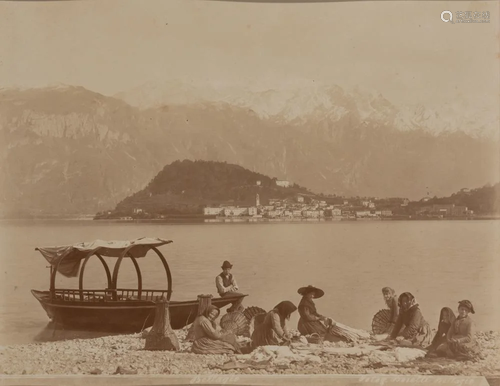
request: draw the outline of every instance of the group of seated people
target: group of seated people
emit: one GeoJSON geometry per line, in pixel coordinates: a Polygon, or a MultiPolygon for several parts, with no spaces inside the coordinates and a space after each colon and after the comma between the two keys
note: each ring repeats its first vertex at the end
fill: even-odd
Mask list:
{"type": "Polygon", "coordinates": [[[458,301],[458,318],[449,307],[442,308],[437,331],[433,339],[430,326],[423,316],[415,297],[409,292],[405,292],[398,297],[393,289],[386,287],[381,290],[385,301],[390,311],[390,318],[387,330],[388,336],[386,340],[396,342],[404,346],[414,346],[426,349],[429,357],[446,357],[458,359],[474,359],[480,356],[479,348],[474,336],[474,324],[472,318],[468,315],[476,313],[472,304],[469,300],[458,301]]]}
{"type": "MultiPolygon", "coordinates": [[[[472,318],[468,315],[476,313],[470,301],[464,300],[459,302],[457,318],[450,308],[442,308],[437,332],[433,339],[431,328],[423,316],[415,297],[410,292],[405,292],[398,297],[393,289],[386,287],[381,290],[390,313],[386,331],[387,335],[386,341],[403,346],[425,348],[428,352],[428,356],[444,356],[460,359],[472,359],[480,355],[474,335],[472,318]]],[[[318,313],[313,299],[318,299],[324,295],[324,291],[313,286],[299,287],[298,292],[302,298],[297,308],[291,301],[282,301],[271,310],[255,320],[254,330],[251,337],[251,349],[267,345],[286,345],[291,339],[286,323],[297,309],[300,316],[297,328],[302,335],[309,336],[316,333],[323,341],[337,342],[346,338],[336,334],[332,329],[337,322],[318,313]]],[[[202,354],[241,353],[235,334],[231,332],[217,330],[215,321],[221,312],[216,306],[209,306],[202,315],[198,317],[194,323],[194,340],[192,352],[202,354]]],[[[216,286],[221,297],[237,294],[238,287],[234,278],[230,273],[232,265],[226,261],[222,265],[223,272],[216,277],[216,286]]],[[[228,312],[243,311],[242,296],[231,307],[228,312]]]]}
{"type": "MultiPolygon", "coordinates": [[[[333,320],[318,314],[312,299],[323,295],[323,290],[310,286],[300,288],[298,292],[303,296],[298,308],[290,301],[283,301],[279,303],[270,311],[255,318],[254,330],[251,337],[251,348],[254,349],[260,346],[271,345],[282,345],[290,341],[291,337],[286,324],[293,312],[299,310],[300,317],[298,325],[299,332],[304,335],[315,333],[330,341],[338,341],[344,338],[330,333],[328,327],[336,324],[333,320]]],[[[194,322],[194,340],[191,352],[202,354],[218,354],[241,353],[234,333],[217,329],[215,321],[219,315],[220,310],[211,304],[194,322]]]]}

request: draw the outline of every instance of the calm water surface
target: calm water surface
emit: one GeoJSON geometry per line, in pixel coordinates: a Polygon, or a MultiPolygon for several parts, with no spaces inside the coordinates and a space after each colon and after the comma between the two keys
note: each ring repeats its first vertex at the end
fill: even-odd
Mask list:
{"type": "MultiPolygon", "coordinates": [[[[172,239],[174,243],[161,248],[173,273],[173,300],[195,299],[198,294],[216,293],[214,280],[224,259],[234,263],[233,271],[243,292],[249,294],[244,304],[270,309],[281,300],[291,300],[297,305],[300,299],[296,289],[309,283],[322,288],[327,294],[316,302],[318,311],[352,327],[369,329],[373,314],[384,306],[380,288],[387,286],[395,288],[398,294],[408,290],[415,295],[427,320],[436,328],[441,306],[456,308],[458,301],[466,298],[472,301],[476,309],[475,321],[479,330],[498,330],[500,287],[498,279],[500,272],[500,221],[344,222],[333,223],[209,224],[189,225],[114,223],[87,221],[4,221],[0,223],[1,266],[2,276],[0,304],[0,345],[30,342],[47,325],[48,319],[40,305],[30,293],[30,289],[47,290],[49,285],[49,265],[34,247],[68,244],[97,239],[132,239],[145,236],[172,239]]],[[[161,288],[165,280],[161,262],[156,258],[141,260],[144,288],[161,288]]],[[[91,259],[86,266],[84,288],[105,288],[106,278],[100,261],[91,259]]],[[[126,261],[121,265],[119,287],[134,287],[138,284],[132,262],[126,261]]],[[[57,286],[77,289],[78,280],[59,277],[57,286]]],[[[289,323],[295,329],[298,319],[296,314],[289,323]]]]}

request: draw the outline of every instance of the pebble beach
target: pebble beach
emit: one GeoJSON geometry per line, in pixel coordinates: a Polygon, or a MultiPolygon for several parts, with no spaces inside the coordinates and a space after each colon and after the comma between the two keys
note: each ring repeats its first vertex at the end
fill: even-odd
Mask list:
{"type": "MultiPolygon", "coordinates": [[[[0,346],[0,375],[109,375],[120,374],[127,375],[236,374],[373,374],[428,375],[496,376],[500,375],[500,332],[477,332],[477,339],[482,349],[483,358],[474,362],[470,361],[461,362],[442,358],[425,358],[423,350],[409,349],[381,349],[373,338],[355,343],[330,343],[314,344],[301,342],[293,344],[289,347],[266,346],[244,355],[199,355],[190,352],[191,344],[185,340],[187,329],[175,331],[181,347],[179,351],[145,351],[145,334],[119,335],[88,339],[80,339],[5,346],[0,346]]],[[[242,342],[249,338],[240,338],[242,342]]]]}

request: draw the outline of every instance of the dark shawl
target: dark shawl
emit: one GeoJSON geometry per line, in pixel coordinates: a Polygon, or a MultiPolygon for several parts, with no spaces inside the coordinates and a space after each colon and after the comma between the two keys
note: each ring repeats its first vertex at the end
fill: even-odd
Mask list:
{"type": "Polygon", "coordinates": [[[289,301],[282,301],[274,307],[282,318],[286,318],[298,308],[291,302],[289,301]]]}
{"type": "Polygon", "coordinates": [[[434,349],[438,347],[442,343],[446,343],[446,337],[448,333],[450,328],[456,320],[456,316],[450,308],[445,307],[441,309],[440,315],[437,332],[431,344],[430,349],[434,349]]]}

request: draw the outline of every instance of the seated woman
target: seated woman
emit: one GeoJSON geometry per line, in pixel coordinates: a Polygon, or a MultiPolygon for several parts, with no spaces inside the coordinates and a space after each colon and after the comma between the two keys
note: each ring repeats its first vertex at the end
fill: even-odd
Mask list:
{"type": "Polygon", "coordinates": [[[260,346],[271,345],[281,345],[291,340],[286,327],[286,320],[289,320],[290,316],[297,308],[291,301],[282,301],[266,314],[262,322],[258,324],[254,327],[254,331],[251,338],[252,342],[252,350],[260,346]]]}
{"type": "Polygon", "coordinates": [[[455,315],[451,309],[447,307],[441,309],[438,327],[437,332],[431,344],[427,349],[430,354],[434,353],[437,348],[443,343],[446,343],[446,338],[450,328],[456,319],[455,315]]]}
{"type": "Polygon", "coordinates": [[[451,358],[471,360],[476,359],[480,357],[480,351],[474,335],[474,325],[473,321],[469,315],[469,313],[475,313],[472,303],[466,299],[459,302],[458,313],[459,315],[451,325],[446,338],[446,342],[442,344],[436,349],[436,353],[442,356],[446,356],[451,358]]]}
{"type": "Polygon", "coordinates": [[[337,342],[346,339],[336,335],[329,330],[329,327],[335,325],[335,321],[322,315],[317,312],[313,299],[321,298],[324,294],[324,291],[311,285],[308,286],[299,288],[298,293],[302,295],[302,298],[299,304],[298,309],[300,316],[298,327],[299,332],[303,335],[310,335],[316,333],[326,341],[337,342]]]}
{"type": "Polygon", "coordinates": [[[426,347],[430,344],[432,332],[428,323],[424,318],[421,312],[414,296],[410,292],[405,292],[399,296],[398,304],[400,307],[400,312],[397,321],[391,334],[388,339],[392,340],[397,339],[402,345],[409,346],[417,346],[426,347]],[[404,331],[400,332],[403,326],[405,327],[404,331]]]}
{"type": "Polygon", "coordinates": [[[215,321],[221,311],[216,307],[211,305],[207,307],[207,308],[203,314],[197,317],[193,325],[194,337],[194,341],[192,347],[192,352],[198,354],[223,354],[240,353],[240,350],[234,334],[230,333],[222,333],[217,330],[215,321]]]}
{"type": "Polygon", "coordinates": [[[393,289],[389,287],[385,287],[381,290],[386,304],[390,310],[390,314],[389,323],[385,332],[383,332],[387,334],[391,334],[397,321],[398,316],[399,314],[398,297],[393,289]]]}

